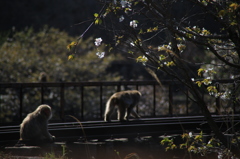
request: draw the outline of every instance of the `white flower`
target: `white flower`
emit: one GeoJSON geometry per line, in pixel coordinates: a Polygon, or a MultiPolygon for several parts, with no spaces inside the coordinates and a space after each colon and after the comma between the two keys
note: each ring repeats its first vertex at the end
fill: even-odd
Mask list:
{"type": "Polygon", "coordinates": [[[219,97],[224,100],[230,99],[231,92],[230,91],[226,91],[219,97]]]}
{"type": "Polygon", "coordinates": [[[209,71],[213,71],[213,68],[208,68],[209,71]]]}
{"type": "Polygon", "coordinates": [[[224,100],[226,100],[227,99],[227,95],[225,94],[223,94],[220,98],[224,100]]]}
{"type": "Polygon", "coordinates": [[[167,49],[171,49],[171,44],[170,42],[167,46],[167,49]]]}
{"type": "Polygon", "coordinates": [[[130,26],[134,28],[138,27],[137,26],[137,21],[135,20],[131,21],[130,22],[130,26]]]}
{"type": "Polygon", "coordinates": [[[95,40],[95,44],[96,46],[100,46],[102,41],[102,38],[96,38],[95,40]]]}
{"type": "Polygon", "coordinates": [[[207,77],[205,81],[204,79],[204,84],[207,85],[211,84],[212,82],[211,77],[207,77]]]}
{"type": "Polygon", "coordinates": [[[210,96],[214,95],[214,92],[209,92],[209,95],[212,95],[210,96]]]}
{"type": "Polygon", "coordinates": [[[145,67],[147,60],[148,62],[148,58],[147,57],[143,55],[142,58],[142,63],[145,67]]]}
{"type": "Polygon", "coordinates": [[[217,98],[221,95],[219,93],[215,93],[215,98],[217,98]]]}
{"type": "Polygon", "coordinates": [[[189,132],[189,137],[193,137],[193,136],[192,132],[189,132]]]}
{"type": "Polygon", "coordinates": [[[159,60],[161,61],[165,59],[163,56],[159,56],[159,60]]]}
{"type": "Polygon", "coordinates": [[[135,46],[134,42],[131,42],[130,44],[131,46],[135,46]]]}
{"type": "Polygon", "coordinates": [[[195,81],[195,79],[193,78],[190,79],[193,81],[195,81]]]}
{"type": "Polygon", "coordinates": [[[223,156],[222,152],[218,152],[218,159],[222,159],[223,157],[223,156]]]}
{"type": "Polygon", "coordinates": [[[119,22],[122,22],[124,20],[124,16],[122,14],[120,18],[119,17],[119,22]]]}
{"type": "Polygon", "coordinates": [[[144,55],[143,54],[143,59],[148,60],[148,58],[144,55]]]}
{"type": "Polygon", "coordinates": [[[126,8],[127,7],[131,8],[131,2],[129,2],[126,0],[121,0],[120,5],[121,3],[122,8],[126,8]]]}
{"type": "Polygon", "coordinates": [[[97,52],[96,54],[99,58],[103,58],[105,56],[105,52],[97,52]]]}

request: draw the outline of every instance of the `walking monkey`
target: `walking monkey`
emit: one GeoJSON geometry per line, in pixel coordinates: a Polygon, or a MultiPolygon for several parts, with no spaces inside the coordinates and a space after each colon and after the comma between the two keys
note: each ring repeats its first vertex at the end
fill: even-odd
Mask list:
{"type": "Polygon", "coordinates": [[[115,106],[117,106],[118,112],[118,120],[120,121],[124,121],[129,120],[129,118],[131,114],[136,118],[140,118],[140,117],[133,109],[139,102],[141,97],[141,93],[139,91],[135,90],[129,90],[127,91],[123,91],[115,93],[110,97],[106,104],[106,108],[104,118],[105,121],[110,122],[111,122],[111,116],[114,110],[115,106]]]}

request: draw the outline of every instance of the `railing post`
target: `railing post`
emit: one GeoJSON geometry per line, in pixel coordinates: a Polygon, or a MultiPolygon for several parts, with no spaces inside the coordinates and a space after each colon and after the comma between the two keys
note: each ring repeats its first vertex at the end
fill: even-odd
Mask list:
{"type": "Polygon", "coordinates": [[[65,115],[64,113],[65,107],[64,109],[65,105],[65,92],[64,94],[65,90],[64,83],[61,84],[60,93],[60,118],[64,123],[65,119],[65,115]]]}
{"type": "Polygon", "coordinates": [[[84,88],[85,87],[81,86],[81,119],[84,120],[84,88]]]}
{"type": "Polygon", "coordinates": [[[236,84],[234,80],[233,87],[233,91],[231,91],[235,93],[232,95],[233,107],[233,111],[235,115],[236,112],[236,93],[235,95],[236,91],[236,84]]]}
{"type": "Polygon", "coordinates": [[[173,102],[172,90],[172,86],[173,85],[169,84],[169,116],[172,116],[173,114],[172,110],[173,112],[173,110],[172,106],[173,102]]]}
{"type": "Polygon", "coordinates": [[[117,92],[121,91],[121,84],[119,82],[117,85],[117,92]]]}
{"type": "Polygon", "coordinates": [[[186,92],[186,115],[189,115],[189,91],[187,87],[186,92]]]}
{"type": "Polygon", "coordinates": [[[103,119],[103,105],[102,94],[103,96],[102,92],[103,88],[102,87],[102,83],[100,86],[100,118],[103,119]]]}
{"type": "Polygon", "coordinates": [[[23,87],[21,83],[20,86],[20,90],[19,94],[20,92],[19,97],[19,103],[20,107],[19,110],[20,124],[22,122],[23,118],[22,111],[23,113],[23,87]]]}
{"type": "MultiPolygon", "coordinates": [[[[216,112],[215,113],[219,115],[221,113],[220,110],[220,99],[218,96],[216,99],[216,112]]],[[[216,88],[218,93],[220,91],[220,87],[219,83],[216,83],[216,88]]]]}
{"type": "Polygon", "coordinates": [[[41,104],[44,104],[44,91],[43,82],[41,85],[41,104]]]}
{"type": "Polygon", "coordinates": [[[157,85],[153,84],[153,115],[155,118],[156,114],[156,86],[157,85]]]}
{"type": "MultiPolygon", "coordinates": [[[[137,104],[136,109],[137,114],[139,112],[139,108],[137,104]]],[[[138,90],[138,84],[136,84],[136,90],[138,90]]]]}
{"type": "Polygon", "coordinates": [[[139,88],[139,85],[137,83],[136,85],[136,90],[140,89],[139,88]]]}

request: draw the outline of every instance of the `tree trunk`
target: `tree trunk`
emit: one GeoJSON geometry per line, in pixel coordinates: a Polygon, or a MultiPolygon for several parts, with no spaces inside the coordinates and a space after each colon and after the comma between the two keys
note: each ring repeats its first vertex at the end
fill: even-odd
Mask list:
{"type": "Polygon", "coordinates": [[[203,114],[205,117],[210,127],[215,135],[225,147],[229,149],[235,156],[239,158],[240,156],[240,151],[239,147],[234,145],[230,142],[227,141],[227,139],[222,132],[221,132],[216,123],[212,117],[207,107],[207,105],[203,99],[202,98],[200,93],[195,89],[198,89],[194,86],[193,86],[195,97],[197,101],[198,106],[202,109],[203,114]]]}

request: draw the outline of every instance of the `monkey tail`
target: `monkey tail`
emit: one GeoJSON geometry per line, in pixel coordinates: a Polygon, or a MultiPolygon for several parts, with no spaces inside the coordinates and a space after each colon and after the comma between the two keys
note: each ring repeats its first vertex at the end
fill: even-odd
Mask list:
{"type": "Polygon", "coordinates": [[[106,106],[105,115],[107,112],[108,109],[109,111],[111,99],[109,99],[106,104],[106,106]]]}
{"type": "Polygon", "coordinates": [[[113,110],[113,98],[111,98],[107,101],[106,106],[105,115],[110,111],[111,111],[112,108],[113,110]]]}
{"type": "Polygon", "coordinates": [[[115,97],[111,97],[107,102],[106,104],[106,108],[104,118],[105,121],[111,121],[111,119],[110,118],[114,110],[114,107],[116,102],[116,98],[115,97]]]}
{"type": "Polygon", "coordinates": [[[111,110],[115,108],[114,107],[117,102],[117,98],[115,97],[113,97],[109,99],[106,104],[106,108],[110,110],[111,108],[111,110]]]}

